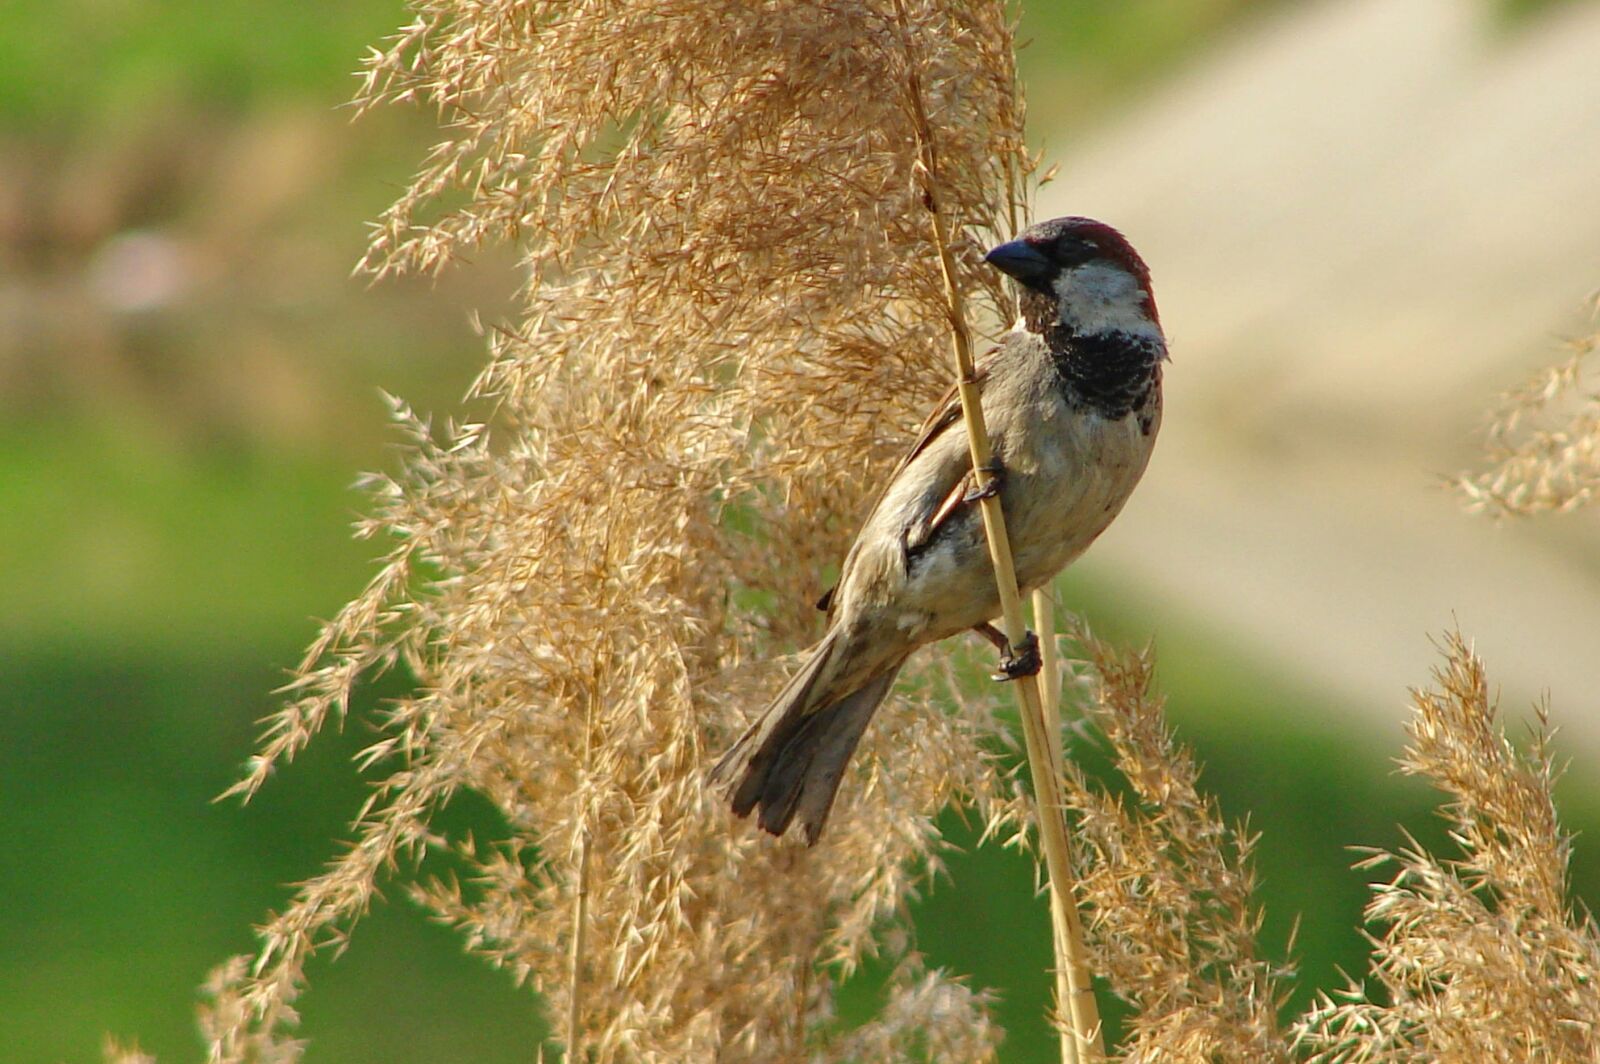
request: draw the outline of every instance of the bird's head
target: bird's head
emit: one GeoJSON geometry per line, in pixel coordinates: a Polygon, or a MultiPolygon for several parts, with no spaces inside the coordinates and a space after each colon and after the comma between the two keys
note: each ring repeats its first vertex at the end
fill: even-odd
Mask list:
{"type": "Polygon", "coordinates": [[[1160,325],[1147,266],[1123,235],[1108,225],[1083,217],[1063,217],[1031,225],[1020,236],[989,251],[986,261],[1014,278],[1021,285],[1023,321],[1029,330],[1040,332],[1059,325],[1079,334],[1121,332],[1137,337],[1161,337],[1160,325]]]}

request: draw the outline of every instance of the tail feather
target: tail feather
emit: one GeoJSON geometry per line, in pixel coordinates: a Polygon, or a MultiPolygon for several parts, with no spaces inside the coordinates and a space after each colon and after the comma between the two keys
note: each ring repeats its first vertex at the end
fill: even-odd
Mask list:
{"type": "Polygon", "coordinates": [[[760,797],[766,769],[777,752],[783,748],[805,724],[814,694],[818,693],[819,679],[829,663],[838,639],[834,632],[829,632],[815,648],[804,666],[785,684],[766,711],[746,730],[712,770],[709,778],[712,786],[732,785],[732,806],[737,816],[748,815],[760,797]]]}
{"type": "Polygon", "coordinates": [[[898,668],[879,675],[837,703],[815,714],[780,754],[768,774],[761,795],[760,827],[781,836],[795,819],[799,819],[808,843],[814,844],[823,830],[845,771],[869,721],[892,687],[898,668]]]}
{"type": "Polygon", "coordinates": [[[898,672],[899,662],[855,690],[836,698],[819,679],[828,669],[837,641],[832,632],[818,646],[808,662],[783,689],[760,719],[750,727],[710,774],[713,785],[731,785],[731,805],[736,815],[744,816],[759,808],[758,824],[769,833],[782,836],[797,818],[809,843],[816,842],[826,822],[843,775],[871,717],[887,695],[898,672]]]}

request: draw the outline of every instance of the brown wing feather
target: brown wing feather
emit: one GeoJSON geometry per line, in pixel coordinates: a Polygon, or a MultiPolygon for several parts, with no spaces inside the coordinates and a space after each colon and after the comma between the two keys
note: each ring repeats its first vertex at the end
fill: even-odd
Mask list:
{"type": "MultiPolygon", "coordinates": [[[[934,406],[920,428],[916,440],[885,479],[862,524],[869,523],[890,487],[907,467],[950,427],[963,421],[958,386],[952,385],[934,406]]],[[[968,488],[969,474],[958,478],[951,490],[926,518],[912,522],[907,544],[915,546],[927,541],[944,522],[959,509],[968,488]]],[[[974,379],[980,391],[999,352],[998,348],[989,352],[975,364],[974,379]]],[[[827,590],[816,603],[818,609],[824,610],[831,622],[837,585],[827,590]]],[[[840,581],[848,573],[857,550],[854,543],[841,566],[840,581]]]]}

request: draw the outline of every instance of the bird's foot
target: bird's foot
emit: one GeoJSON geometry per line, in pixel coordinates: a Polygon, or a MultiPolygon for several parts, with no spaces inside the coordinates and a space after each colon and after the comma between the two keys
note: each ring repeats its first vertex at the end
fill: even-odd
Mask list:
{"type": "Polygon", "coordinates": [[[1005,651],[997,671],[991,675],[991,679],[1000,682],[1009,682],[1023,677],[1036,675],[1041,671],[1042,665],[1039,640],[1035,633],[1028,631],[1019,646],[1005,651]]]}
{"type": "Polygon", "coordinates": [[[974,486],[962,499],[963,503],[969,504],[999,495],[1002,489],[1005,477],[1005,468],[996,456],[986,465],[978,468],[973,474],[974,486]],[[979,478],[980,473],[987,474],[987,479],[979,478]]]}

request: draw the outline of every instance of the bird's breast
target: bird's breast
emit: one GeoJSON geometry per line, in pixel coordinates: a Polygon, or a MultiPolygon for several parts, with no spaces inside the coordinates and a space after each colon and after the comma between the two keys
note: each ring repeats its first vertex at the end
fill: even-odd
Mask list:
{"type": "Polygon", "coordinates": [[[1080,554],[1110,525],[1130,496],[1147,466],[1158,427],[1159,405],[1114,419],[1076,405],[1058,394],[1043,402],[1031,431],[1007,435],[1004,442],[1007,482],[1002,496],[1020,583],[1029,588],[1045,583],[1080,554]]]}

